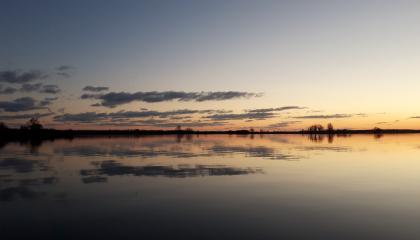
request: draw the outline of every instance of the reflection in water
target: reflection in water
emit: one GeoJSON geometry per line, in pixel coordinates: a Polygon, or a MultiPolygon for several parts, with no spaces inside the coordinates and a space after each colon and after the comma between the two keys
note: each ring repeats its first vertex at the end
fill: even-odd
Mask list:
{"type": "Polygon", "coordinates": [[[417,221],[420,217],[420,190],[419,135],[392,135],[376,139],[371,135],[346,137],[291,135],[255,135],[254,139],[247,136],[212,135],[156,136],[137,138],[86,138],[38,143],[32,148],[30,144],[12,143],[4,144],[0,151],[0,235],[1,239],[22,238],[50,239],[109,238],[121,239],[135,236],[147,239],[354,239],[420,239],[417,221]]]}
{"type": "Polygon", "coordinates": [[[43,197],[47,193],[43,192],[38,192],[24,186],[19,186],[17,187],[10,187],[3,189],[0,190],[0,201],[11,201],[20,199],[27,200],[32,200],[37,199],[43,197]]]}
{"type": "MultiPolygon", "coordinates": [[[[177,167],[167,166],[160,166],[154,165],[150,166],[127,166],[112,160],[107,160],[109,161],[95,162],[92,163],[98,168],[94,169],[84,169],[80,171],[81,176],[89,177],[88,180],[84,180],[84,183],[98,180],[98,175],[105,175],[110,176],[123,175],[146,176],[152,176],[175,177],[179,178],[203,176],[207,176],[240,175],[256,173],[262,173],[262,169],[256,169],[248,168],[244,169],[222,166],[214,166],[198,165],[194,166],[184,165],[178,165],[177,167]],[[94,177],[94,180],[91,178],[94,177]]],[[[100,177],[98,181],[104,181],[100,177]]]]}
{"type": "Polygon", "coordinates": [[[38,168],[41,171],[45,171],[49,170],[49,168],[46,161],[42,161],[26,159],[14,158],[6,158],[1,160],[0,161],[0,169],[13,169],[17,172],[23,173],[27,172],[31,172],[34,171],[34,168],[38,168]]]}
{"type": "Polygon", "coordinates": [[[297,146],[296,149],[300,151],[327,151],[344,152],[348,152],[354,150],[350,147],[346,146],[334,146],[318,145],[315,145],[311,146],[297,146]]]}
{"type": "Polygon", "coordinates": [[[246,154],[244,155],[248,157],[263,158],[281,160],[289,160],[301,158],[295,155],[289,154],[287,154],[277,153],[275,148],[266,147],[262,146],[232,146],[220,145],[216,145],[208,149],[214,154],[229,154],[241,153],[246,154]]]}
{"type": "Polygon", "coordinates": [[[302,158],[301,156],[290,153],[282,153],[280,149],[273,147],[267,146],[244,144],[246,145],[234,145],[221,141],[212,141],[206,142],[189,140],[188,142],[184,142],[182,143],[169,141],[143,143],[140,145],[129,143],[126,145],[109,144],[93,146],[71,146],[54,149],[54,153],[66,156],[78,156],[127,157],[134,157],[151,158],[160,157],[183,158],[210,157],[231,155],[232,154],[240,154],[246,157],[271,159],[276,160],[290,160],[302,158]]]}

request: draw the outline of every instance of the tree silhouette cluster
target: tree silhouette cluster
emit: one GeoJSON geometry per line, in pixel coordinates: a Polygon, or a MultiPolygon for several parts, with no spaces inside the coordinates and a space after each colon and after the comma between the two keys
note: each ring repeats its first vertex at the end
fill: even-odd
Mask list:
{"type": "Polygon", "coordinates": [[[20,127],[21,130],[34,131],[39,131],[43,129],[43,127],[39,120],[36,118],[31,118],[28,122],[20,127]]]}
{"type": "Polygon", "coordinates": [[[309,133],[310,132],[315,132],[313,133],[320,132],[324,131],[324,127],[320,124],[315,124],[311,126],[308,128],[309,133]]]}

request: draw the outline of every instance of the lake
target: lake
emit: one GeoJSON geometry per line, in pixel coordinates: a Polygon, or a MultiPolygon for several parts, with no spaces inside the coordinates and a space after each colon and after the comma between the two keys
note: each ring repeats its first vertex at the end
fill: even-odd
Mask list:
{"type": "Polygon", "coordinates": [[[312,136],[296,135],[256,135],[179,135],[132,137],[84,138],[27,143],[8,143],[0,147],[0,239],[25,238],[59,239],[102,238],[164,239],[420,239],[420,134],[393,135],[312,136]]]}

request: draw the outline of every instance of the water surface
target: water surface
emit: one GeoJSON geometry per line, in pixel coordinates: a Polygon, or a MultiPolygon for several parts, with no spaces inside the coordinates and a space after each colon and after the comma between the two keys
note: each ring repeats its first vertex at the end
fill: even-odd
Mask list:
{"type": "Polygon", "coordinates": [[[70,140],[58,140],[39,143],[9,143],[0,147],[0,237],[5,240],[19,237],[51,239],[109,238],[162,239],[376,239],[420,239],[420,138],[417,134],[375,136],[371,135],[340,136],[256,135],[243,136],[215,135],[156,136],[132,138],[115,137],[111,138],[81,138],[70,140]]]}

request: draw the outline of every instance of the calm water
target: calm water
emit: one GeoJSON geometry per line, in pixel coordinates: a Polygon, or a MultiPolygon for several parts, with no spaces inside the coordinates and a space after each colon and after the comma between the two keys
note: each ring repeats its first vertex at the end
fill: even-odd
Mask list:
{"type": "Polygon", "coordinates": [[[49,239],[129,237],[135,239],[337,239],[420,239],[420,135],[387,135],[382,137],[365,135],[329,138],[294,135],[214,136],[160,136],[136,138],[96,138],[52,141],[34,145],[14,143],[7,144],[0,149],[0,238],[24,237],[49,239]]]}

